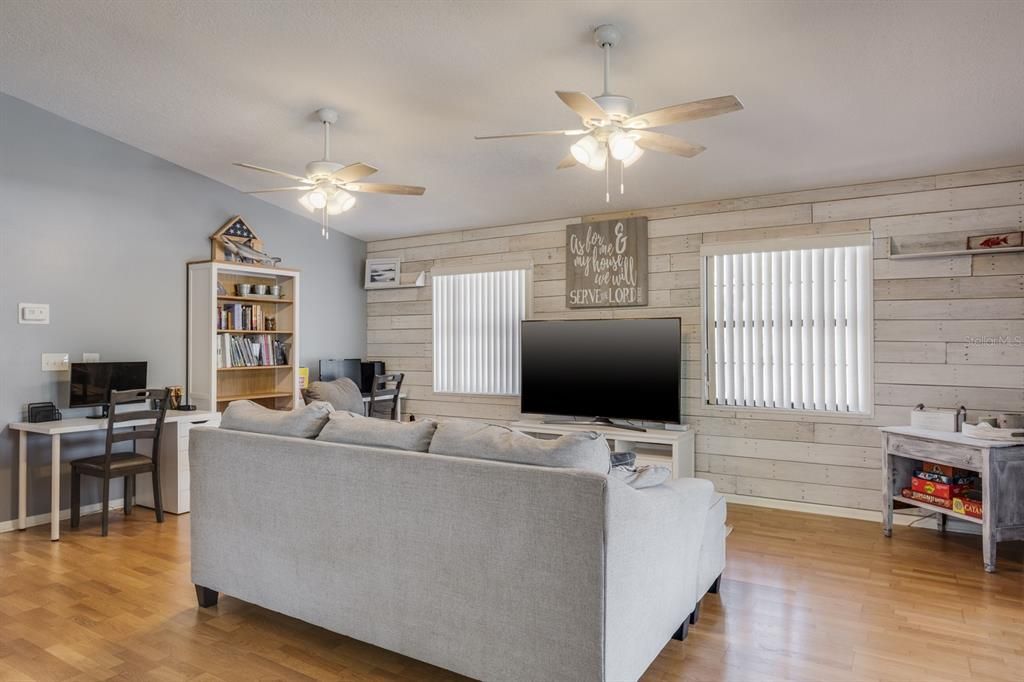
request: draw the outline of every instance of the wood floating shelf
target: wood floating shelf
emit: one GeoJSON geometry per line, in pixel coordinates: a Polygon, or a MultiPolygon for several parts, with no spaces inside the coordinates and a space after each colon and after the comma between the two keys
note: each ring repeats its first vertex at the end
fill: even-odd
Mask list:
{"type": "Polygon", "coordinates": [[[1003,253],[1024,252],[1024,247],[1005,247],[998,248],[945,251],[921,253],[895,254],[888,256],[892,260],[932,258],[947,257],[965,255],[978,255],[998,253],[1003,253]]]}
{"type": "Polygon", "coordinates": [[[218,295],[217,298],[220,301],[234,301],[258,303],[276,303],[289,304],[294,302],[293,299],[287,298],[276,298],[268,296],[263,297],[259,296],[245,296],[223,295],[218,295]]]}
{"type": "Polygon", "coordinates": [[[226,396],[221,396],[217,398],[218,403],[229,402],[239,400],[253,400],[275,398],[292,398],[292,392],[265,392],[263,393],[254,393],[226,396]]]}
{"type": "Polygon", "coordinates": [[[398,289],[413,288],[422,288],[426,286],[426,284],[408,283],[406,284],[400,284],[385,286],[364,287],[366,291],[382,291],[398,289]]]}
{"type": "Polygon", "coordinates": [[[230,329],[220,329],[216,330],[218,334],[246,334],[250,335],[255,334],[276,334],[285,335],[292,334],[295,332],[288,330],[252,330],[230,329]]]}
{"type": "Polygon", "coordinates": [[[260,365],[256,366],[249,366],[227,367],[218,368],[217,372],[232,371],[257,370],[287,369],[291,369],[293,365],[260,365]]]}
{"type": "Polygon", "coordinates": [[[895,246],[892,236],[889,239],[890,260],[918,259],[931,258],[941,258],[968,255],[978,255],[1002,253],[1007,253],[1024,252],[1024,246],[1013,246],[989,248],[971,249],[955,249],[949,250],[902,253],[894,250],[895,246]]]}
{"type": "Polygon", "coordinates": [[[953,518],[959,519],[980,525],[983,523],[982,519],[956,512],[951,509],[909,498],[893,495],[893,501],[903,503],[921,508],[932,512],[936,512],[944,514],[953,518]]]}

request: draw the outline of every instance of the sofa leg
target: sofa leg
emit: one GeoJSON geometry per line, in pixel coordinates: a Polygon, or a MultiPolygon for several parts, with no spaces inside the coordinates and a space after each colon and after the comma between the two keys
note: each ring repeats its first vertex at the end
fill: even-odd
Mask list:
{"type": "Polygon", "coordinates": [[[719,593],[720,586],[722,578],[721,573],[715,580],[711,587],[709,588],[708,593],[715,594],[719,593]]]}
{"type": "Polygon", "coordinates": [[[694,610],[689,616],[689,624],[694,625],[698,622],[700,615],[701,603],[702,602],[698,601],[695,606],[694,610]]]}
{"type": "Polygon", "coordinates": [[[199,585],[195,585],[195,589],[199,606],[205,608],[215,606],[217,605],[219,593],[216,591],[199,585]]]}
{"type": "Polygon", "coordinates": [[[688,635],[688,631],[690,623],[689,619],[684,620],[672,638],[675,640],[681,641],[685,640],[688,635]]]}

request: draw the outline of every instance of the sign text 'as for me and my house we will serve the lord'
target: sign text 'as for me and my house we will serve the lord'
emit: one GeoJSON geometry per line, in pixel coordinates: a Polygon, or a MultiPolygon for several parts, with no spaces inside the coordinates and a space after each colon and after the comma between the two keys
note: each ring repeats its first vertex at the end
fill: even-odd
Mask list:
{"type": "Polygon", "coordinates": [[[566,227],[566,307],[571,308],[638,306],[647,305],[648,259],[648,226],[646,217],[632,218],[570,225],[566,227]]]}

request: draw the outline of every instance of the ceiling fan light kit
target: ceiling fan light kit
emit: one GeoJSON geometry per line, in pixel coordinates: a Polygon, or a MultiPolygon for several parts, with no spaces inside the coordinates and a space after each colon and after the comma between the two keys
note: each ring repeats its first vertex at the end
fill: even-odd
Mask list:
{"type": "Polygon", "coordinates": [[[338,112],[330,108],[321,108],[316,113],[324,128],[323,159],[306,164],[304,177],[246,163],[235,163],[236,166],[289,178],[302,184],[293,186],[251,191],[247,194],[256,194],[281,191],[302,191],[297,201],[308,211],[321,213],[322,237],[329,238],[328,216],[341,214],[351,209],[357,201],[351,192],[363,192],[418,196],[426,192],[424,187],[379,183],[356,182],[379,171],[375,167],[359,162],[347,165],[330,160],[330,126],[338,121],[338,112]]]}
{"type": "Polygon", "coordinates": [[[743,109],[741,102],[732,95],[685,103],[634,115],[635,105],[630,97],[614,94],[610,90],[611,49],[621,41],[621,33],[614,25],[606,24],[594,29],[594,41],[604,52],[603,93],[593,98],[582,92],[556,91],[556,95],[580,117],[584,128],[483,136],[476,136],[478,140],[538,136],[585,136],[570,146],[569,153],[558,165],[558,169],[579,165],[606,173],[606,202],[610,202],[609,179],[610,159],[619,162],[620,194],[624,194],[624,170],[637,162],[646,150],[673,154],[689,158],[701,153],[705,148],[675,137],[647,130],[655,127],[710,117],[743,109]]]}

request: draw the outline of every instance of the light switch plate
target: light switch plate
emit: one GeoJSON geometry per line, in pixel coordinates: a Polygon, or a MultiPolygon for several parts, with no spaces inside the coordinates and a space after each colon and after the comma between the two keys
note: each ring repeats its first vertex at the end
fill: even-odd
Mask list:
{"type": "Polygon", "coordinates": [[[27,303],[19,303],[18,309],[19,311],[19,324],[49,324],[50,313],[49,308],[49,304],[27,303]]]}
{"type": "Polygon", "coordinates": [[[69,353],[43,353],[42,358],[41,367],[42,371],[65,371],[69,369],[69,353]]]}

